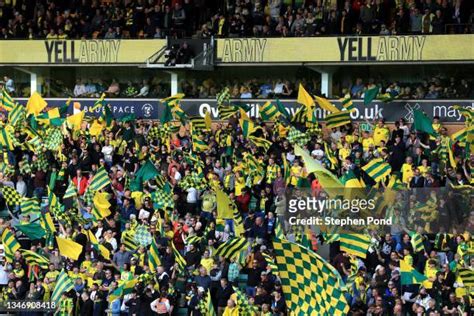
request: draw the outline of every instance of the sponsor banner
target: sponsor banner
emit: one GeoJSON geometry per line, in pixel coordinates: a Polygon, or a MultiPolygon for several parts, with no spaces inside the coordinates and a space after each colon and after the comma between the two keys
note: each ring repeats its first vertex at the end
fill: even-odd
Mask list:
{"type": "Polygon", "coordinates": [[[166,45],[166,40],[124,40],[108,39],[106,40],[23,40],[0,41],[0,48],[1,64],[46,64],[50,65],[73,64],[144,64],[147,59],[166,45]]]}
{"type": "Polygon", "coordinates": [[[474,40],[474,35],[440,35],[372,36],[289,38],[247,38],[217,39],[217,57],[218,63],[337,63],[374,63],[429,62],[470,61],[474,60],[474,48],[471,44],[474,40]]]}
{"type": "MultiPolygon", "coordinates": [[[[375,101],[368,105],[364,105],[362,100],[353,100],[356,109],[351,114],[351,118],[355,121],[373,120],[381,117],[385,118],[387,122],[393,122],[403,118],[410,122],[413,120],[413,109],[422,109],[431,119],[435,116],[439,116],[442,122],[451,123],[459,123],[464,121],[463,117],[459,112],[452,107],[455,105],[460,105],[464,107],[474,108],[474,101],[464,100],[419,100],[395,101],[387,103],[375,101]]],[[[146,119],[159,119],[163,112],[164,106],[156,99],[105,99],[111,108],[113,115],[118,118],[131,114],[135,114],[137,118],[146,119]]],[[[218,113],[217,104],[215,99],[185,99],[181,101],[181,108],[190,116],[204,116],[207,111],[211,111],[211,115],[214,119],[218,119],[218,113]]],[[[249,114],[252,117],[259,117],[259,106],[264,104],[268,100],[256,99],[251,99],[247,100],[233,100],[233,104],[245,104],[251,107],[249,114]]],[[[71,107],[79,108],[86,111],[87,115],[98,115],[98,113],[90,113],[89,109],[94,105],[95,99],[75,99],[74,103],[71,107]]],[[[290,114],[294,114],[300,106],[295,100],[280,100],[290,114]]],[[[63,106],[67,99],[46,99],[49,106],[63,106]]],[[[329,112],[316,108],[316,115],[319,120],[323,120],[329,112]]],[[[342,107],[339,101],[331,100],[338,108],[342,107]]],[[[26,104],[27,99],[17,99],[18,102],[26,104]]]]}

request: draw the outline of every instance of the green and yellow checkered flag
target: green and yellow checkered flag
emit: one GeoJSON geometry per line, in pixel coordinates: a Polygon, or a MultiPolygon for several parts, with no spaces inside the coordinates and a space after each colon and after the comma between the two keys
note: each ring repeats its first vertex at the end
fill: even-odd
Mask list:
{"type": "Polygon", "coordinates": [[[239,311],[239,315],[244,316],[252,316],[257,315],[258,311],[258,307],[255,305],[251,305],[248,300],[248,299],[244,293],[237,287],[233,286],[234,291],[236,300],[236,305],[239,311]]]}
{"type": "Polygon", "coordinates": [[[101,189],[110,184],[110,179],[108,174],[104,167],[100,167],[94,176],[90,184],[89,188],[92,190],[97,191],[101,189]]]}
{"type": "Polygon", "coordinates": [[[210,292],[210,291],[208,288],[206,295],[199,300],[198,306],[199,310],[202,315],[210,316],[214,316],[216,315],[213,304],[212,303],[210,292]]]}
{"type": "Polygon", "coordinates": [[[9,262],[13,262],[14,255],[16,251],[20,249],[20,245],[18,241],[16,239],[14,233],[7,228],[5,228],[2,235],[2,243],[4,247],[5,256],[8,263],[9,262]]]}
{"type": "Polygon", "coordinates": [[[173,194],[164,190],[160,189],[157,190],[151,193],[151,199],[158,209],[167,208],[173,208],[174,206],[173,194]]]}
{"type": "Polygon", "coordinates": [[[48,269],[49,265],[50,262],[48,258],[30,250],[20,249],[20,251],[22,255],[26,262],[30,265],[36,265],[40,267],[42,269],[48,269]]]}
{"type": "Polygon", "coordinates": [[[349,305],[344,296],[343,290],[344,284],[337,270],[317,254],[310,250],[299,245],[286,240],[274,239],[273,243],[278,269],[283,291],[288,309],[296,315],[346,315],[349,311],[349,305]]]}
{"type": "Polygon", "coordinates": [[[20,205],[22,200],[22,198],[18,192],[13,188],[12,187],[4,186],[1,190],[4,198],[5,198],[7,204],[10,205],[20,205]]]}
{"type": "Polygon", "coordinates": [[[47,130],[47,134],[44,140],[44,144],[47,149],[54,151],[54,150],[58,150],[59,146],[63,143],[63,136],[60,128],[50,128],[47,130]]]}

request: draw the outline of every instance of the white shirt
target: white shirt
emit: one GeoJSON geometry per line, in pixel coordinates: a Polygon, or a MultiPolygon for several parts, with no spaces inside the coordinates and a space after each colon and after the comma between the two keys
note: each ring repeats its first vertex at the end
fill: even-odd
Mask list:
{"type": "Polygon", "coordinates": [[[16,191],[22,196],[26,196],[27,191],[27,187],[25,182],[23,181],[18,181],[16,185],[16,191]]]}
{"type": "Polygon", "coordinates": [[[108,162],[111,162],[113,159],[113,151],[114,151],[113,147],[109,145],[110,146],[105,146],[102,148],[102,152],[104,155],[104,160],[108,162]]]}
{"type": "Polygon", "coordinates": [[[194,188],[189,188],[185,191],[187,191],[187,197],[186,199],[187,203],[196,203],[197,201],[198,195],[198,191],[194,188]]]}
{"type": "Polygon", "coordinates": [[[76,84],[74,88],[74,96],[80,96],[86,94],[87,91],[85,85],[83,84],[76,84]]]}
{"type": "Polygon", "coordinates": [[[181,176],[182,177],[179,171],[176,171],[174,176],[174,180],[178,181],[181,180],[181,176]]]}

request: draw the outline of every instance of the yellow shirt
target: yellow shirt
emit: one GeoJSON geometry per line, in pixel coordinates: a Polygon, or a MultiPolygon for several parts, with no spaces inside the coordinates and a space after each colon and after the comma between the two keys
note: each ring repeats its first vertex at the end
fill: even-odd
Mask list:
{"type": "Polygon", "coordinates": [[[290,182],[292,185],[296,186],[298,182],[298,180],[302,174],[302,167],[300,166],[292,166],[290,170],[291,174],[292,174],[290,182]]]}
{"type": "Polygon", "coordinates": [[[390,136],[390,130],[385,126],[380,127],[376,126],[374,130],[374,141],[376,146],[381,146],[380,142],[383,141],[387,142],[390,136]]]}
{"type": "Polygon", "coordinates": [[[364,151],[368,151],[370,146],[375,146],[375,143],[373,138],[371,137],[367,137],[369,138],[363,138],[362,143],[363,149],[364,151]]]}
{"type": "MultiPolygon", "coordinates": [[[[435,279],[436,277],[436,273],[439,271],[435,268],[431,268],[427,266],[425,269],[425,271],[424,275],[430,279],[435,279]]],[[[427,289],[431,289],[433,284],[433,281],[427,280],[423,282],[423,286],[427,289]]]]}
{"type": "Polygon", "coordinates": [[[236,177],[235,180],[235,194],[236,196],[240,196],[242,194],[242,190],[245,186],[245,179],[242,177],[236,177]]]}
{"type": "Polygon", "coordinates": [[[408,184],[413,176],[414,174],[413,170],[412,169],[413,165],[405,163],[402,166],[401,170],[402,174],[402,182],[408,184]]]}
{"type": "Polygon", "coordinates": [[[423,177],[427,177],[426,176],[431,170],[432,169],[428,166],[426,166],[420,165],[418,168],[420,172],[423,177]]]}
{"type": "Polygon", "coordinates": [[[59,271],[50,271],[46,273],[45,277],[46,277],[51,280],[54,280],[54,282],[59,274],[59,271]]]}
{"type": "Polygon", "coordinates": [[[351,149],[347,148],[342,148],[340,149],[339,150],[339,157],[341,161],[345,160],[350,154],[351,153],[351,149]]]}
{"type": "Polygon", "coordinates": [[[200,262],[201,265],[205,268],[206,268],[207,272],[209,273],[212,268],[213,264],[214,264],[214,260],[211,258],[202,258],[200,262]]]}

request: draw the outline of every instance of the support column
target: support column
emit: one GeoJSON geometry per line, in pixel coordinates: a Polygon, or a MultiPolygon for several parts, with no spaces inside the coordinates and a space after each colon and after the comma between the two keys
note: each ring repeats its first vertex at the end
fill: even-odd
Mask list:
{"type": "Polygon", "coordinates": [[[41,93],[43,92],[42,89],[41,85],[38,79],[39,79],[37,73],[34,72],[20,67],[16,67],[14,68],[22,72],[26,73],[30,75],[30,93],[38,92],[41,93]]]}
{"type": "Polygon", "coordinates": [[[322,67],[314,66],[309,66],[310,69],[317,72],[321,75],[321,93],[327,97],[327,98],[331,98],[332,97],[333,87],[333,75],[337,68],[336,67],[326,66],[320,66],[322,67]]]}
{"type": "Polygon", "coordinates": [[[178,93],[178,75],[176,72],[168,71],[166,72],[170,74],[171,93],[171,95],[174,95],[178,93]]]}
{"type": "Polygon", "coordinates": [[[333,74],[329,72],[321,72],[321,93],[327,97],[327,98],[332,97],[332,90],[333,78],[333,74]]]}

